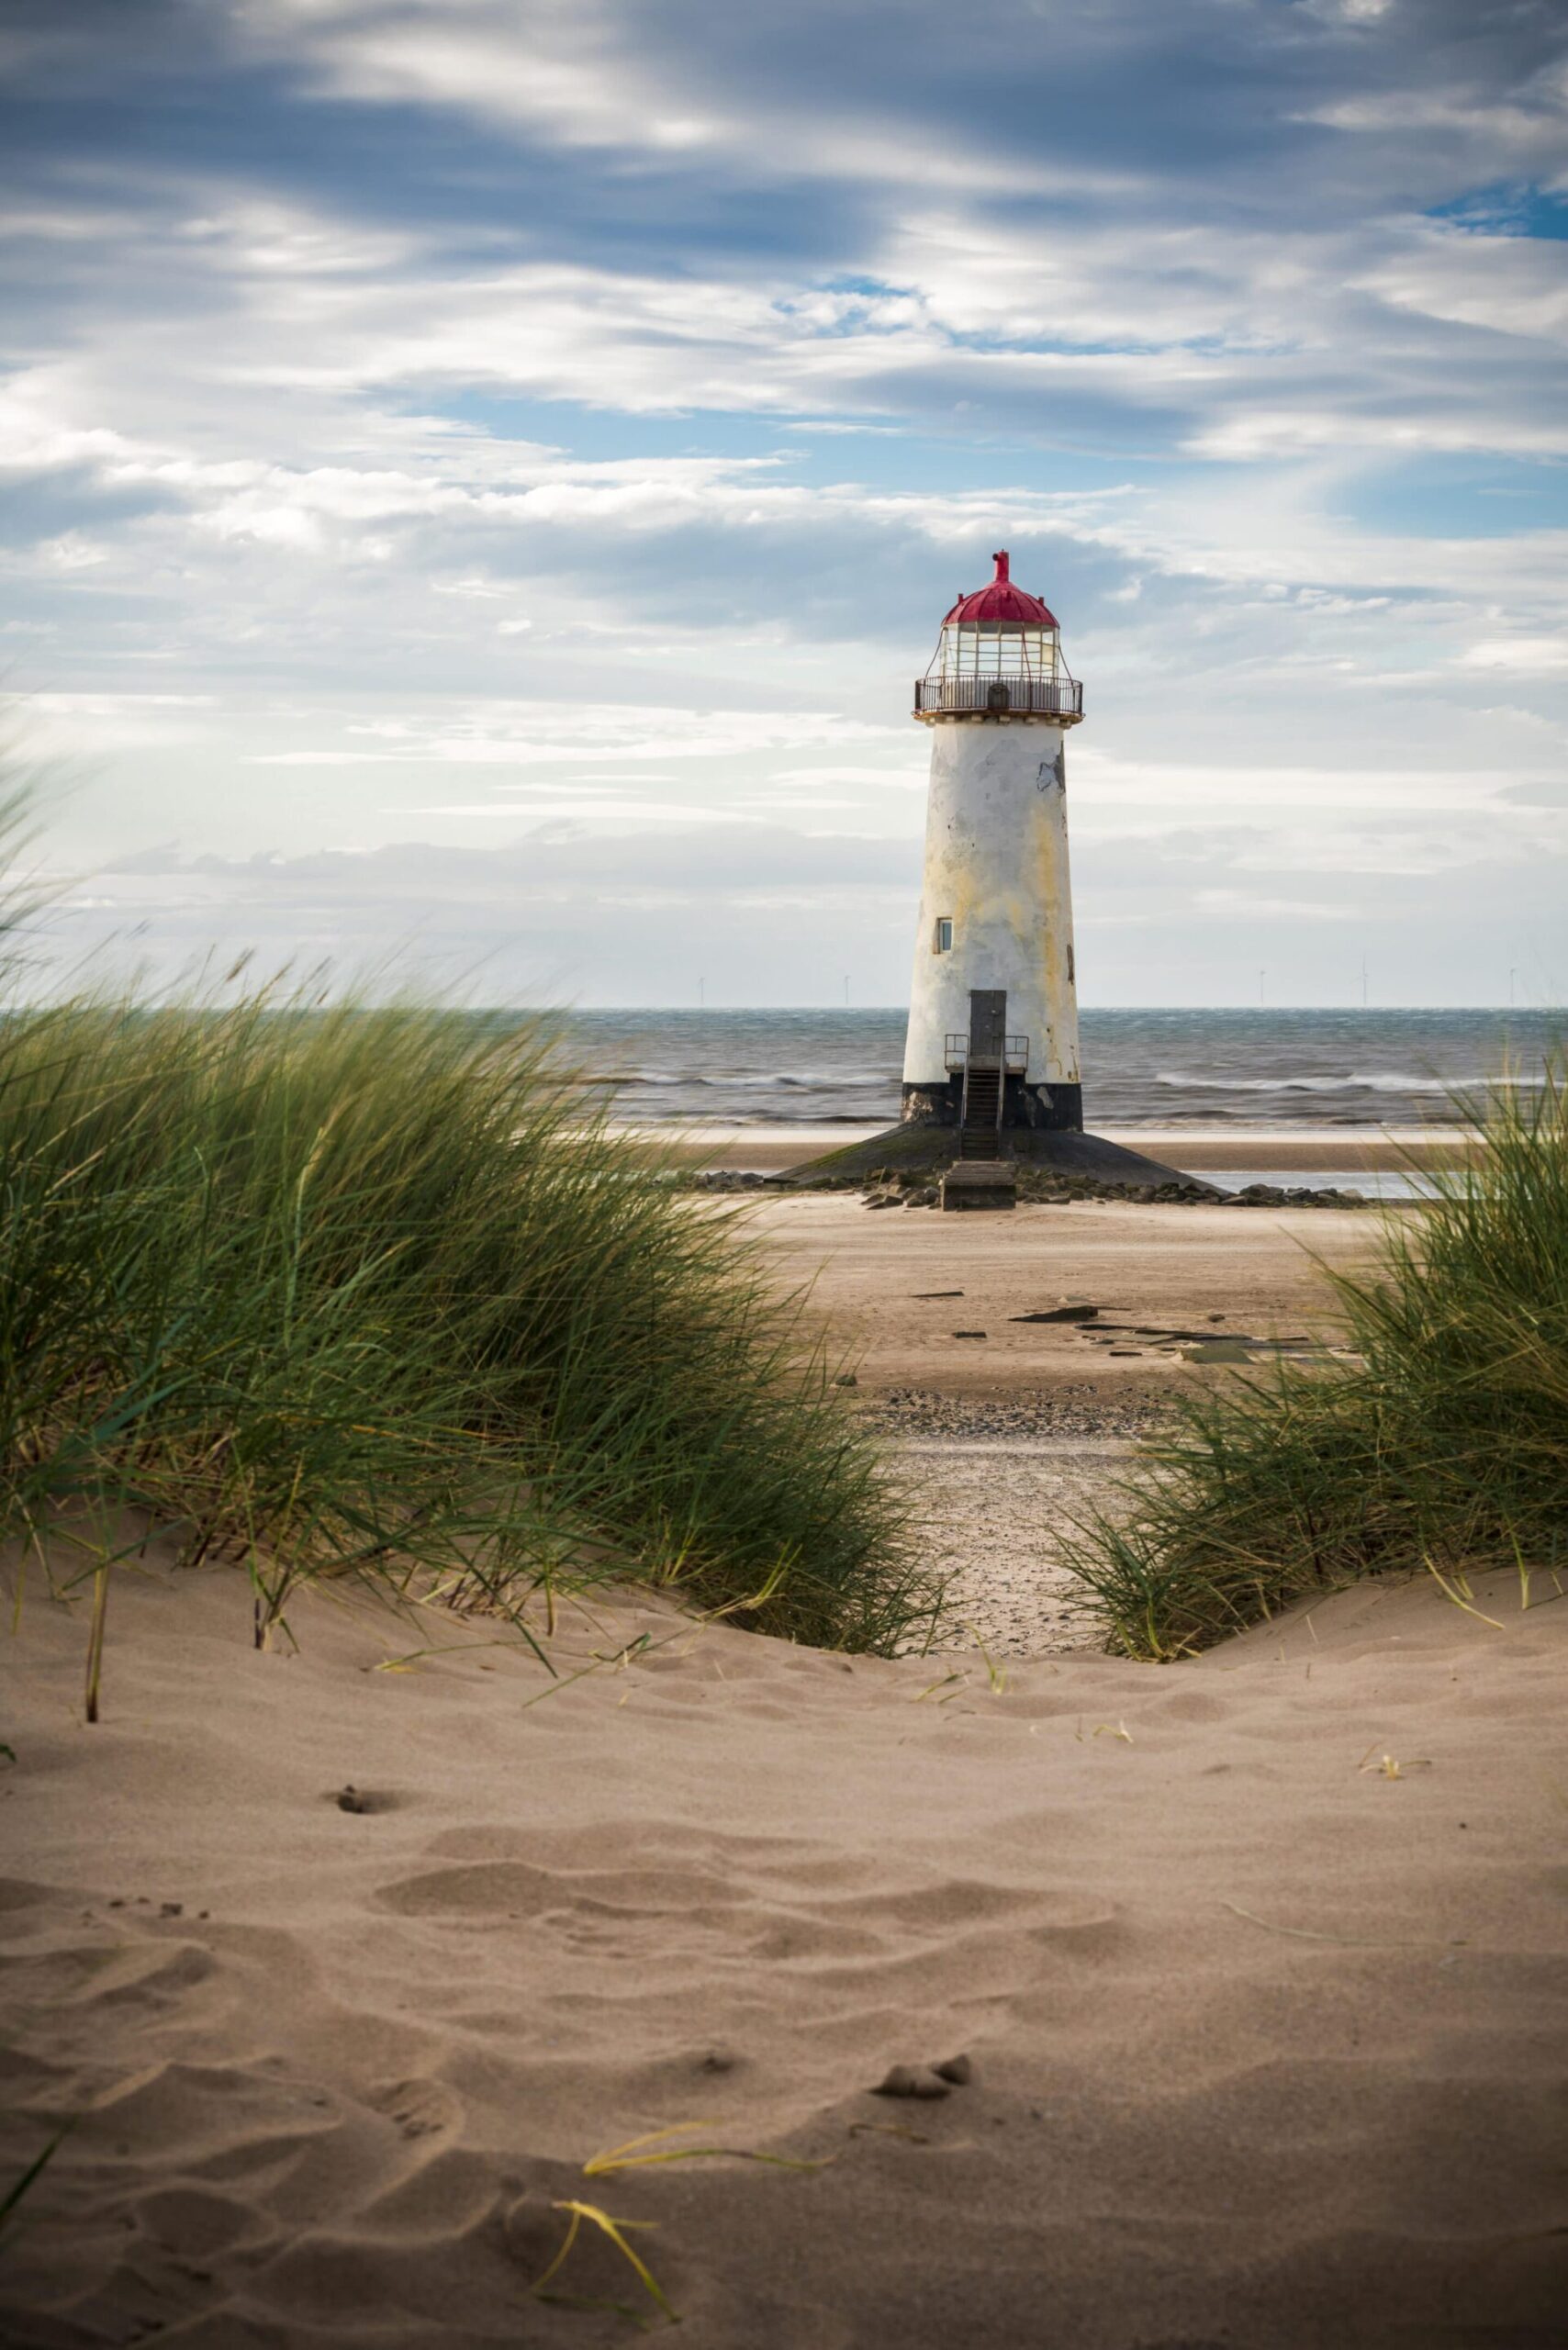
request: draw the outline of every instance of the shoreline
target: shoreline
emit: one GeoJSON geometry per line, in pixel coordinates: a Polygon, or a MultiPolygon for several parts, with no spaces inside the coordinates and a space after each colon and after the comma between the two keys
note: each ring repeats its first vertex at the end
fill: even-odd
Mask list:
{"type": "MultiPolygon", "coordinates": [[[[1213,1125],[1092,1127],[1106,1139],[1187,1171],[1241,1169],[1264,1174],[1285,1170],[1344,1174],[1449,1168],[1465,1163],[1476,1147],[1461,1128],[1448,1127],[1234,1126],[1213,1125]]],[[[813,1158],[870,1139],[888,1128],[873,1124],[728,1125],[672,1121],[618,1128],[671,1150],[675,1157],[728,1170],[770,1173],[786,1171],[813,1158]]]]}

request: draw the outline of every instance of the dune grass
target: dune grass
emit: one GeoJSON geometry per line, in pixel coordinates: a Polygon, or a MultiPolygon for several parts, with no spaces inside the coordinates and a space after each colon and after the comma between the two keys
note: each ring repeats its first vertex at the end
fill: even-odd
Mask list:
{"type": "Polygon", "coordinates": [[[850,1648],[890,1648],[931,1600],[906,1557],[900,1502],[840,1396],[800,1301],[778,1303],[734,1215],[683,1195],[656,1154],[592,1120],[546,1022],[523,1020],[504,1035],[454,1010],[319,1005],[262,988],[240,1002],[152,1005],[98,997],[0,1013],[0,1531],[49,1556],[55,1583],[93,1572],[102,1602],[118,1550],[148,1526],[177,1531],[186,1565],[220,1554],[243,1561],[254,1583],[257,1640],[274,1636],[300,1582],[344,1576],[521,1614],[529,1600],[631,1575],[788,1637],[850,1648]]]}
{"type": "Polygon", "coordinates": [[[1170,1436],[1152,1447],[1149,1471],[1122,1492],[1126,1508],[1099,1513],[1069,1545],[1069,1560],[1116,1652],[1164,1660],[1199,1650],[1298,1600],[1394,1570],[1431,1570],[1463,1602],[1468,1571],[1504,1562],[1529,1574],[1568,1568],[1568,1068],[1559,1057],[1540,1091],[1506,1087],[1454,1106],[1484,1146],[1470,1166],[1432,1177],[1438,1195],[1418,1215],[1385,1214],[1377,1259],[1364,1277],[1324,1271],[1358,1360],[1324,1371],[1282,1366],[1187,1402],[1170,1436]]]}

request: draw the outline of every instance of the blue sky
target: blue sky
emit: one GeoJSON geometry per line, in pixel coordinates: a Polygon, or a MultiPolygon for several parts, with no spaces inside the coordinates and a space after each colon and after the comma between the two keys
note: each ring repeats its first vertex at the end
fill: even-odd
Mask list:
{"type": "Polygon", "coordinates": [[[1001,546],[1058,613],[1089,713],[1070,751],[1081,989],[1092,1002],[1417,1002],[1562,1000],[1568,986],[1568,23],[1555,0],[980,0],[977,6],[603,0],[12,0],[0,38],[6,343],[0,383],[0,633],[17,737],[49,778],[63,952],[118,937],[162,971],[237,946],[426,973],[488,998],[689,1002],[797,1003],[902,1000],[914,917],[927,743],[907,709],[944,608],[1001,546]]]}

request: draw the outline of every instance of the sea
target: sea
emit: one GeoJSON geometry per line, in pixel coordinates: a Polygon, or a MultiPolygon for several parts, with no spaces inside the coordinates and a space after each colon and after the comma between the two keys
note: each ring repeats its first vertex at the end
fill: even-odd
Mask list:
{"type": "MultiPolygon", "coordinates": [[[[1092,1127],[1383,1127],[1443,1123],[1454,1095],[1500,1083],[1527,1090],[1540,1085],[1547,1058],[1568,1035],[1568,1013],[1534,1010],[1086,1010],[1080,1011],[1085,1123],[1092,1127]]],[[[906,1013],[902,1008],[778,1010],[581,1010],[566,1016],[569,1045],[608,1086],[615,1117],[644,1126],[678,1119],[722,1125],[874,1125],[897,1119],[906,1013]]]]}

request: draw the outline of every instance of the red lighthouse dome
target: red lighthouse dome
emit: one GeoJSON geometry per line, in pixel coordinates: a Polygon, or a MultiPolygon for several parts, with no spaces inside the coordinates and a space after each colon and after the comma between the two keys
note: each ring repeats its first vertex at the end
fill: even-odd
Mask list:
{"type": "Polygon", "coordinates": [[[922,721],[1045,719],[1060,725],[1072,725],[1082,716],[1082,692],[1062,658],[1058,621],[1043,600],[1012,583],[1008,553],[994,554],[995,576],[983,589],[961,596],[944,618],[935,655],[925,676],[915,683],[914,715],[922,721]]]}
{"type": "Polygon", "coordinates": [[[1007,624],[1055,632],[1059,625],[1043,600],[1016,587],[1010,578],[1010,558],[1006,550],[994,554],[994,579],[980,591],[961,596],[946,616],[943,626],[1007,624]]]}

